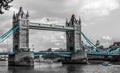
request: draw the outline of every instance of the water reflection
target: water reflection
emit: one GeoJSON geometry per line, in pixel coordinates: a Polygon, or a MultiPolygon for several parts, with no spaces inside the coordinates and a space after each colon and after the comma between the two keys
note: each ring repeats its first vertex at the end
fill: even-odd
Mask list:
{"type": "Polygon", "coordinates": [[[120,67],[120,65],[105,66],[103,66],[100,64],[90,64],[86,65],[76,64],[63,65],[55,64],[50,64],[52,65],[48,64],[35,63],[34,67],[19,67],[9,66],[8,68],[7,63],[8,62],[2,62],[4,61],[0,62],[0,73],[120,73],[119,71],[120,67]]]}
{"type": "Polygon", "coordinates": [[[82,71],[81,66],[80,64],[74,64],[70,65],[67,65],[66,69],[67,71],[67,73],[83,73],[83,69],[82,71]]]}
{"type": "Polygon", "coordinates": [[[59,64],[51,64],[39,63],[35,63],[34,67],[16,67],[12,66],[8,67],[8,73],[26,73],[24,72],[29,73],[57,73],[55,72],[59,73],[63,72],[61,73],[66,73],[66,71],[63,71],[66,69],[62,68],[62,65],[61,64],[57,65],[59,64]]]}
{"type": "Polygon", "coordinates": [[[66,73],[66,72],[61,63],[60,64],[58,63],[49,64],[45,63],[35,63],[34,70],[37,71],[45,73],[57,73],[55,72],[59,73],[63,72],[61,73],[66,73]]]}
{"type": "Polygon", "coordinates": [[[26,72],[30,73],[34,73],[34,68],[32,67],[19,67],[9,66],[8,69],[8,73],[26,73],[24,72],[28,73],[26,72]]]}

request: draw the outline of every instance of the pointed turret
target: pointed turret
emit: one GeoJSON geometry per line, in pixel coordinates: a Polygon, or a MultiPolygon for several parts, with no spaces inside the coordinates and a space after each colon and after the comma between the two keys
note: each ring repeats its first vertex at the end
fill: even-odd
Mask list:
{"type": "Polygon", "coordinates": [[[74,14],[72,14],[71,19],[71,21],[74,21],[76,19],[74,14]]]}
{"type": "Polygon", "coordinates": [[[70,20],[70,24],[73,25],[75,25],[73,24],[77,21],[74,14],[73,13],[70,20]]]}
{"type": "Polygon", "coordinates": [[[81,25],[81,19],[79,15],[79,17],[78,24],[81,25]]]}
{"type": "Polygon", "coordinates": [[[16,18],[15,11],[13,14],[13,19],[15,19],[16,18]]]}
{"type": "Polygon", "coordinates": [[[66,26],[68,26],[69,25],[68,20],[66,17],[66,26]]]}
{"type": "Polygon", "coordinates": [[[18,17],[21,17],[22,18],[25,13],[24,12],[22,7],[21,6],[18,13],[18,17]]]}
{"type": "Polygon", "coordinates": [[[26,17],[27,19],[29,16],[29,12],[27,10],[26,17]]]}

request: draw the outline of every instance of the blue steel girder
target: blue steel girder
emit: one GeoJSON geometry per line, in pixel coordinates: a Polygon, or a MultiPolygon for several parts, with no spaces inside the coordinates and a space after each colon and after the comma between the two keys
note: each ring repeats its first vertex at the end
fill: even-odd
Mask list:
{"type": "MultiPolygon", "coordinates": [[[[45,56],[49,54],[58,55],[59,56],[66,57],[70,57],[71,56],[71,52],[34,52],[34,56],[45,56]]],[[[110,53],[106,54],[108,53],[104,53],[92,52],[87,52],[88,55],[92,55],[101,56],[120,56],[120,54],[115,54],[117,53],[113,54],[115,53],[110,53]]],[[[16,54],[14,52],[0,52],[0,55],[5,55],[16,54]]]]}
{"type": "Polygon", "coordinates": [[[0,36],[0,38],[3,38],[9,34],[13,29],[12,27],[9,31],[4,34],[0,36]]]}
{"type": "Polygon", "coordinates": [[[41,56],[52,55],[52,54],[55,55],[66,57],[70,57],[71,56],[71,52],[37,52],[33,54],[36,56],[41,56]]]}
{"type": "Polygon", "coordinates": [[[15,54],[13,52],[0,52],[0,55],[6,55],[15,54]]]}
{"type": "Polygon", "coordinates": [[[96,48],[95,44],[94,44],[87,38],[83,32],[81,32],[81,34],[90,45],[96,48]]]}
{"type": "Polygon", "coordinates": [[[5,40],[15,32],[16,32],[17,29],[18,31],[19,26],[17,26],[11,29],[7,32],[1,36],[0,37],[0,43],[4,41],[5,40]]]}
{"type": "Polygon", "coordinates": [[[29,29],[36,29],[41,30],[45,30],[58,31],[64,31],[62,32],[67,31],[74,30],[74,27],[63,26],[59,25],[46,24],[40,23],[36,23],[30,22],[29,25],[29,29]]]}
{"type": "Polygon", "coordinates": [[[91,55],[100,56],[120,56],[120,54],[110,54],[102,53],[104,54],[98,53],[87,53],[87,55],[91,55]]]}

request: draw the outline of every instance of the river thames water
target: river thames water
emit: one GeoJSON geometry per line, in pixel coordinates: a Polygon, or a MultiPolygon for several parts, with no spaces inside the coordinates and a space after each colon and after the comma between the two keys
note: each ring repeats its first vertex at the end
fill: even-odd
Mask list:
{"type": "Polygon", "coordinates": [[[0,61],[0,73],[120,73],[120,65],[116,64],[118,65],[104,66],[103,66],[100,64],[95,63],[97,64],[90,64],[84,65],[82,64],[83,65],[79,64],[74,64],[70,65],[66,64],[68,65],[56,64],[47,64],[39,63],[35,62],[34,68],[24,67],[8,67],[7,65],[7,61],[0,61]]]}

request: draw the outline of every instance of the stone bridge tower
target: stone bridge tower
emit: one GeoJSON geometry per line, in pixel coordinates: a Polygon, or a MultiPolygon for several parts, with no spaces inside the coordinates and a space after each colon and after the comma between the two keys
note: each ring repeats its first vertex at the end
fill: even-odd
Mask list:
{"type": "Polygon", "coordinates": [[[76,19],[74,14],[73,14],[69,22],[67,20],[66,22],[66,26],[73,27],[74,29],[75,30],[67,31],[66,32],[67,46],[67,51],[73,52],[72,53],[71,58],[64,62],[66,63],[70,63],[68,62],[73,63],[87,63],[87,55],[83,49],[81,45],[81,19],[79,18],[80,19],[76,19]]]}
{"type": "Polygon", "coordinates": [[[74,14],[73,14],[69,22],[67,20],[66,22],[66,26],[73,27],[74,27],[74,28],[73,32],[71,29],[71,31],[67,31],[66,33],[67,43],[67,50],[72,52],[81,51],[82,51],[81,44],[81,34],[80,36],[81,32],[81,21],[79,17],[79,20],[76,19],[74,14]]]}
{"type": "Polygon", "coordinates": [[[29,19],[28,21],[29,13],[28,12],[25,14],[22,8],[23,7],[20,7],[19,12],[15,14],[14,12],[13,17],[13,27],[19,26],[19,28],[13,35],[13,52],[15,52],[15,54],[11,55],[9,55],[9,57],[8,62],[9,60],[8,64],[11,65],[18,65],[33,66],[34,64],[34,56],[33,52],[30,51],[29,44],[29,19]]]}

